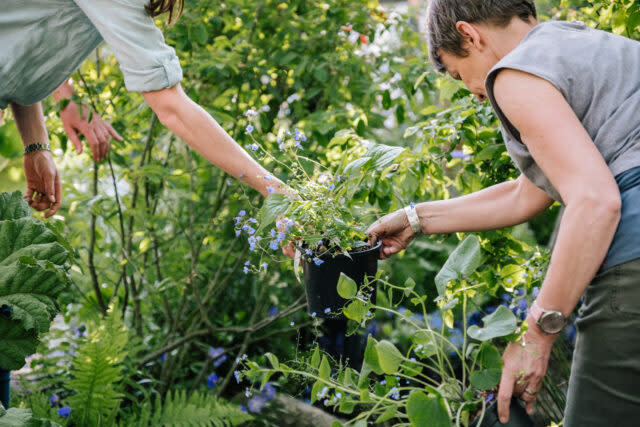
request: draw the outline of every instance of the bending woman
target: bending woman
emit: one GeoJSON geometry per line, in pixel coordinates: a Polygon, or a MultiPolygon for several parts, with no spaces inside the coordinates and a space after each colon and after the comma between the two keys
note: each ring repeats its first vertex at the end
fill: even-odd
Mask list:
{"type": "Polygon", "coordinates": [[[438,69],[460,80],[482,101],[489,99],[501,122],[501,129],[509,154],[521,173],[520,177],[459,198],[422,203],[388,215],[369,227],[372,238],[381,238],[383,258],[404,249],[417,232],[432,234],[496,229],[522,223],[542,213],[555,200],[566,206],[548,271],[539,295],[528,311],[524,345],[511,342],[503,356],[504,364],[498,395],[498,410],[501,421],[506,422],[512,395],[524,400],[531,412],[547,366],[552,345],[583,293],[584,299],[577,322],[578,333],[571,371],[564,426],[570,427],[632,425],[640,414],[640,215],[640,42],[586,27],[583,22],[537,22],[533,0],[432,0],[428,14],[428,31],[432,61],[438,69]]]}
{"type": "Polygon", "coordinates": [[[181,12],[182,0],[1,0],[0,5],[0,109],[11,106],[25,149],[24,165],[27,188],[26,198],[35,210],[48,210],[45,216],[51,216],[59,209],[61,202],[61,181],[49,150],[48,137],[40,102],[66,81],[87,56],[104,40],[112,49],[123,73],[126,88],[130,91],[140,92],[161,122],[201,155],[233,177],[238,178],[264,195],[268,194],[267,185],[274,187],[276,192],[283,192],[283,183],[261,179],[268,173],[238,145],[205,110],[187,96],[181,88],[182,70],[174,49],[167,45],[160,30],[155,25],[152,16],[169,11],[170,20],[181,12]]]}

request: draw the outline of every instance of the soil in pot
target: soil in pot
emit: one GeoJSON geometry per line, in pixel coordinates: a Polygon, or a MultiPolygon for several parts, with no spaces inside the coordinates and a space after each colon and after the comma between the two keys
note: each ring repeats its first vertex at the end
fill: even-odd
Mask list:
{"type": "MultiPolygon", "coordinates": [[[[368,249],[350,253],[350,258],[343,254],[324,254],[319,257],[323,262],[319,266],[305,258],[302,263],[303,267],[309,315],[315,313],[316,317],[329,318],[342,317],[341,310],[348,301],[338,295],[337,286],[341,272],[355,281],[360,290],[365,282],[365,277],[373,278],[377,272],[380,246],[382,242],[378,242],[375,246],[368,249]]],[[[374,284],[370,297],[375,302],[376,293],[374,284]]]]}
{"type": "Polygon", "coordinates": [[[495,401],[489,405],[486,409],[484,416],[481,420],[479,415],[470,425],[470,427],[499,427],[503,426],[512,427],[536,427],[534,420],[528,415],[518,399],[514,398],[511,401],[509,412],[509,420],[504,425],[500,422],[497,411],[497,401],[495,401]]]}

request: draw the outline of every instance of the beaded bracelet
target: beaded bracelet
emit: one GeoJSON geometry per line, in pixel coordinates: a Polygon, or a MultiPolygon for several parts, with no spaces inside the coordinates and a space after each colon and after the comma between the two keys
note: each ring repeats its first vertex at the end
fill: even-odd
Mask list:
{"type": "Polygon", "coordinates": [[[51,148],[49,143],[34,143],[36,144],[31,144],[27,146],[25,146],[24,151],[25,155],[32,152],[37,151],[43,151],[41,150],[51,151],[51,148]]]}

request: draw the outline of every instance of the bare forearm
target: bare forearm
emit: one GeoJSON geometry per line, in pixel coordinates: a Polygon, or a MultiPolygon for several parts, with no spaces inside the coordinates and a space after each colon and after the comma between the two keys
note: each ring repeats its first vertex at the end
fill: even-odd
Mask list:
{"type": "Polygon", "coordinates": [[[568,205],[563,216],[556,244],[545,280],[538,297],[540,307],[557,310],[568,316],[572,311],[601,265],[613,238],[620,218],[619,208],[614,201],[609,203],[598,199],[581,202],[572,205],[568,205]]]}
{"type": "Polygon", "coordinates": [[[158,96],[170,96],[174,101],[169,111],[156,111],[161,121],[186,143],[212,163],[234,177],[241,180],[258,191],[265,196],[269,194],[267,187],[272,187],[277,193],[280,188],[280,182],[274,179],[269,181],[264,178],[269,173],[241,148],[204,109],[190,99],[178,88],[167,89],[166,95],[161,94],[147,93],[145,97],[152,107],[156,105],[165,105],[165,101],[158,102],[158,96]]]}
{"type": "Polygon", "coordinates": [[[41,103],[38,103],[27,106],[23,106],[13,103],[12,102],[11,107],[17,127],[24,145],[25,146],[36,143],[48,143],[48,134],[46,129],[44,115],[42,109],[41,103]]]}
{"type": "Polygon", "coordinates": [[[472,232],[497,229],[522,223],[541,214],[553,201],[542,191],[534,187],[532,183],[521,176],[518,180],[501,183],[471,194],[452,199],[420,203],[416,207],[424,234],[436,234],[458,232],[472,232]]]}
{"type": "Polygon", "coordinates": [[[62,84],[54,91],[52,95],[53,99],[57,102],[63,99],[67,99],[71,98],[74,93],[74,90],[68,79],[62,84]]]}

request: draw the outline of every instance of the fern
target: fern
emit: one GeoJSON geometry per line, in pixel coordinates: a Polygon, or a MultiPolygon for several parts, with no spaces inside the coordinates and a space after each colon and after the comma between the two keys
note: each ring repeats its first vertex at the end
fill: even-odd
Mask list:
{"type": "Polygon", "coordinates": [[[206,394],[195,392],[188,398],[185,391],[176,391],[173,395],[169,391],[163,403],[157,394],[156,397],[153,412],[150,402],[145,402],[138,417],[125,421],[121,426],[136,427],[150,426],[159,427],[211,427],[209,426],[220,427],[236,426],[253,419],[251,415],[244,412],[236,405],[212,397],[206,394]]]}
{"type": "Polygon", "coordinates": [[[65,385],[68,390],[72,390],[77,393],[66,399],[72,409],[72,416],[78,425],[90,425],[95,426],[112,424],[122,398],[120,383],[122,379],[123,361],[128,353],[125,349],[128,341],[128,333],[117,310],[111,306],[107,316],[97,328],[93,328],[87,342],[80,346],[72,361],[71,378],[65,385]]]}

